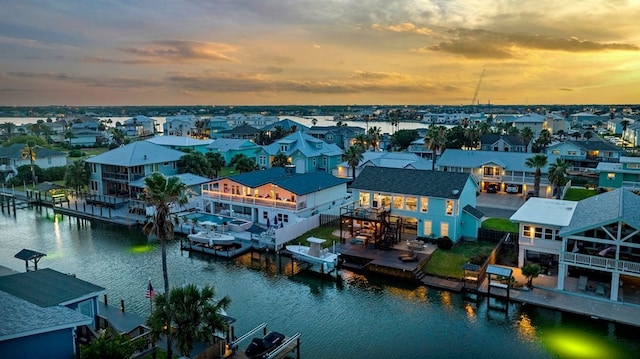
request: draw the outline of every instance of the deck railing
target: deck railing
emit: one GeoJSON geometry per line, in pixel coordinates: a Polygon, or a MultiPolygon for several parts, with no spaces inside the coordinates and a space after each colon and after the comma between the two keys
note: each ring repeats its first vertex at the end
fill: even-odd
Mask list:
{"type": "Polygon", "coordinates": [[[213,191],[203,190],[202,195],[206,197],[226,201],[233,204],[246,204],[255,205],[293,210],[302,209],[306,208],[305,202],[298,203],[289,201],[285,199],[276,199],[260,197],[246,196],[221,192],[219,191],[213,191]]]}
{"type": "Polygon", "coordinates": [[[561,252],[561,260],[566,263],[576,264],[596,269],[603,269],[616,270],[622,273],[627,273],[640,274],[640,263],[636,262],[622,260],[618,260],[610,258],[570,252],[561,252]]]}

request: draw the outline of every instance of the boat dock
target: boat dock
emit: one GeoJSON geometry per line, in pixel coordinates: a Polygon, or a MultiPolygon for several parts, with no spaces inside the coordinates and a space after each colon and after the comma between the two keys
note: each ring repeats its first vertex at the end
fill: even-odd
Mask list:
{"type": "MultiPolygon", "coordinates": [[[[297,359],[300,359],[300,347],[301,341],[299,332],[289,337],[285,336],[281,344],[260,357],[264,359],[277,359],[290,358],[289,354],[295,351],[297,359]]],[[[261,332],[264,337],[267,333],[267,323],[261,323],[261,324],[239,337],[229,342],[228,345],[229,350],[222,356],[225,358],[233,358],[242,359],[249,358],[245,353],[245,351],[239,349],[239,345],[248,339],[256,337],[257,334],[261,332]]],[[[233,326],[231,330],[233,338],[233,326]]]]}

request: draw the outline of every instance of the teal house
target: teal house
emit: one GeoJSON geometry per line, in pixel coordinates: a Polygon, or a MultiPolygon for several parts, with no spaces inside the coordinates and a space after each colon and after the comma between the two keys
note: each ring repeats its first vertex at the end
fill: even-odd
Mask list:
{"type": "MultiPolygon", "coordinates": [[[[471,173],[461,173],[380,167],[365,167],[351,186],[353,198],[357,200],[353,212],[372,213],[388,212],[389,218],[387,222],[396,225],[397,230],[403,233],[429,238],[448,237],[457,242],[464,238],[469,239],[476,239],[483,215],[476,207],[476,194],[478,187],[471,173]]],[[[373,225],[374,237],[379,237],[387,230],[378,224],[373,225]]],[[[364,222],[361,226],[368,225],[364,222]]],[[[375,238],[375,242],[381,238],[375,238]]]]}
{"type": "Polygon", "coordinates": [[[165,147],[177,150],[184,152],[196,152],[205,153],[208,151],[207,147],[214,141],[210,139],[198,139],[186,136],[155,136],[145,141],[165,147]]]}
{"type": "Polygon", "coordinates": [[[619,163],[612,163],[602,162],[598,164],[596,171],[599,175],[599,187],[612,189],[619,188],[640,189],[640,157],[628,157],[624,156],[619,158],[619,163]]]}
{"type": "Polygon", "coordinates": [[[234,156],[241,154],[257,160],[256,153],[260,150],[260,146],[250,140],[246,139],[219,138],[211,142],[207,147],[207,151],[221,154],[227,164],[229,163],[234,156]]]}
{"type": "Polygon", "coordinates": [[[323,171],[331,173],[338,165],[341,161],[343,150],[335,144],[326,142],[302,132],[298,131],[280,139],[269,145],[263,146],[261,150],[257,152],[257,162],[260,168],[270,168],[273,160],[275,156],[281,153],[288,157],[290,164],[295,165],[296,173],[308,173],[316,171],[323,171]]]}

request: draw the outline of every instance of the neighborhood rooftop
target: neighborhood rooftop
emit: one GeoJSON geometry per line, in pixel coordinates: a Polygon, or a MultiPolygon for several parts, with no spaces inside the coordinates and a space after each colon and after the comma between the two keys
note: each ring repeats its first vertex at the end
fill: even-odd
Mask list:
{"type": "Polygon", "coordinates": [[[535,224],[547,224],[555,226],[567,226],[570,222],[578,202],[534,197],[525,202],[510,218],[511,221],[524,222],[535,224]]]}
{"type": "Polygon", "coordinates": [[[145,141],[137,141],[128,145],[121,147],[112,150],[87,159],[86,162],[91,163],[105,164],[117,166],[122,166],[129,167],[148,164],[178,161],[185,153],[145,141]]]}
{"type": "Polygon", "coordinates": [[[298,195],[303,195],[348,182],[348,179],[337,178],[326,172],[320,171],[302,174],[296,173],[288,173],[283,167],[276,167],[270,169],[245,173],[229,176],[229,179],[249,187],[254,188],[271,183],[298,195]]]}

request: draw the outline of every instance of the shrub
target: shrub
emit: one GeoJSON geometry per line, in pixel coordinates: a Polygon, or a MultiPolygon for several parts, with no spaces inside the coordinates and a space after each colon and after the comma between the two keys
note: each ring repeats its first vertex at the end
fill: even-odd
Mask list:
{"type": "Polygon", "coordinates": [[[439,249],[448,250],[450,250],[453,246],[453,241],[447,236],[445,236],[438,239],[437,244],[439,249]]]}
{"type": "Polygon", "coordinates": [[[78,150],[71,150],[69,153],[69,157],[82,157],[82,151],[78,150]]]}
{"type": "Polygon", "coordinates": [[[471,257],[469,260],[470,263],[478,265],[482,265],[487,260],[488,256],[485,252],[481,252],[471,257]]]}

